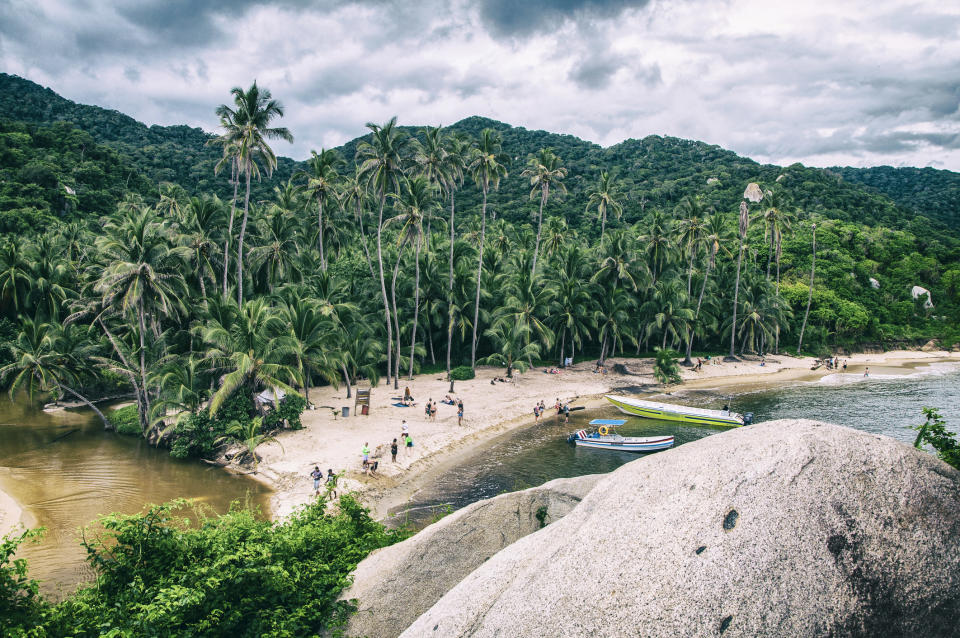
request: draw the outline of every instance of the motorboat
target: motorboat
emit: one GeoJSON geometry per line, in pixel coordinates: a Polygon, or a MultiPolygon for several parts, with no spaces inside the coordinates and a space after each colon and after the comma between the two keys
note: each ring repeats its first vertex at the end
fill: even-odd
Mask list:
{"type": "Polygon", "coordinates": [[[589,433],[583,429],[571,434],[568,440],[577,446],[593,448],[637,452],[651,452],[666,449],[672,447],[674,443],[674,436],[630,437],[621,436],[612,429],[625,423],[625,420],[602,419],[594,419],[589,424],[598,426],[594,431],[589,433]]]}
{"type": "Polygon", "coordinates": [[[623,413],[646,418],[686,422],[707,425],[734,427],[748,425],[752,422],[753,414],[749,413],[743,415],[727,410],[717,410],[692,407],[638,399],[632,397],[613,395],[604,395],[607,399],[623,413]]]}

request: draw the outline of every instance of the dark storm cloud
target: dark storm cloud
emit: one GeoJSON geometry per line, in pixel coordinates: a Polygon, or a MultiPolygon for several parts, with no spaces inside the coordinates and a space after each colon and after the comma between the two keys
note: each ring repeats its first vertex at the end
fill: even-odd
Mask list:
{"type": "Polygon", "coordinates": [[[493,36],[513,38],[544,32],[561,26],[568,20],[589,20],[615,18],[628,8],[644,7],[650,0],[485,0],[480,7],[481,18],[493,36]]]}

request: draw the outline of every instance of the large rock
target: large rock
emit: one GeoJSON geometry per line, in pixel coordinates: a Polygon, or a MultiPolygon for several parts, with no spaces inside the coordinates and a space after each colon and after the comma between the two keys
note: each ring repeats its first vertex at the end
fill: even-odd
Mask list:
{"type": "Polygon", "coordinates": [[[347,636],[395,637],[460,581],[492,556],[513,542],[538,530],[545,524],[553,523],[570,512],[604,475],[590,475],[567,479],[557,479],[538,487],[506,494],[474,503],[431,525],[404,542],[376,551],[361,562],[354,573],[354,583],[340,598],[358,600],[358,612],[352,618],[345,632],[347,636]]]}
{"type": "Polygon", "coordinates": [[[778,420],[723,433],[627,464],[606,477],[563,519],[510,545],[459,583],[401,635],[405,637],[518,636],[808,636],[956,636],[960,607],[960,473],[932,456],[889,438],[811,421],[778,420]]]}
{"type": "Polygon", "coordinates": [[[942,350],[942,347],[940,341],[936,339],[930,339],[925,345],[921,347],[921,350],[925,352],[933,352],[942,350]]]}

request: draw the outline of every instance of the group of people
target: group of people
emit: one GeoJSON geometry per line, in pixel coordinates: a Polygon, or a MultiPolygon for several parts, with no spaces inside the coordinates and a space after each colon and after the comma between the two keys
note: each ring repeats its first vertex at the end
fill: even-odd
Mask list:
{"type": "MultiPolygon", "coordinates": [[[[558,420],[562,414],[563,415],[565,424],[569,422],[569,415],[570,409],[568,404],[561,402],[559,398],[557,398],[554,407],[558,420]]],[[[535,423],[540,424],[547,409],[544,401],[541,400],[540,402],[534,405],[533,411],[535,418],[535,423]]]]}
{"type": "MultiPolygon", "coordinates": [[[[324,478],[324,474],[316,465],[310,475],[313,480],[313,486],[315,495],[319,495],[320,485],[324,478]]],[[[331,498],[337,498],[336,485],[336,480],[337,478],[332,469],[328,469],[325,483],[329,488],[331,494],[331,498]]]]}

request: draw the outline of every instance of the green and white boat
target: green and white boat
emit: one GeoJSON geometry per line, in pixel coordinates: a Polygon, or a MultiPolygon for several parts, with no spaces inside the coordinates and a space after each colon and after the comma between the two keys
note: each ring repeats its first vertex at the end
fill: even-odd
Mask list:
{"type": "Polygon", "coordinates": [[[630,397],[613,395],[605,395],[606,399],[624,413],[646,418],[685,422],[706,425],[730,427],[737,427],[750,424],[752,420],[753,414],[748,412],[746,416],[726,410],[716,410],[699,408],[642,400],[630,397]]]}

